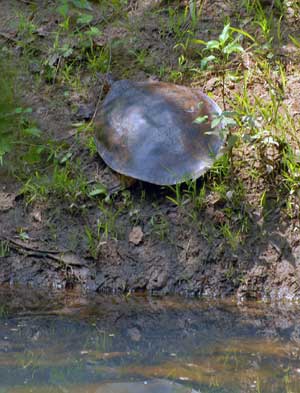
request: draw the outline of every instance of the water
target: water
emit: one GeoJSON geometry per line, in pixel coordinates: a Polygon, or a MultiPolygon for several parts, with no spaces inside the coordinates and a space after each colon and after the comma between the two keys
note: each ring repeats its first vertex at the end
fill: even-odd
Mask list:
{"type": "Polygon", "coordinates": [[[0,298],[0,393],[34,392],[119,393],[167,393],[212,392],[271,392],[282,393],[300,392],[300,307],[289,305],[273,306],[255,303],[237,305],[232,302],[213,302],[175,298],[162,299],[141,297],[80,296],[75,293],[54,295],[20,291],[1,290],[0,298]]]}

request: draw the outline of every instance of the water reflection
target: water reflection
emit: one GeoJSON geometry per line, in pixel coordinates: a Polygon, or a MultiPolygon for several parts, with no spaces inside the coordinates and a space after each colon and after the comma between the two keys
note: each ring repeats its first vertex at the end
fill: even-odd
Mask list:
{"type": "Polygon", "coordinates": [[[192,391],[205,392],[300,392],[300,308],[292,305],[274,306],[263,304],[251,304],[237,305],[231,302],[213,302],[172,298],[163,299],[139,297],[79,296],[73,293],[57,295],[18,291],[3,290],[0,294],[0,393],[24,392],[63,392],[132,393],[177,392],[188,393],[192,391]]]}

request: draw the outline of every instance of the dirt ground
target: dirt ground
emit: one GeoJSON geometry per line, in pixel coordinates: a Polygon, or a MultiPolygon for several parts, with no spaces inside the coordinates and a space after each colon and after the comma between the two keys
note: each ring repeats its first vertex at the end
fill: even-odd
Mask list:
{"type": "MultiPolygon", "coordinates": [[[[62,197],[36,198],[31,204],[21,191],[25,177],[13,176],[5,166],[0,169],[0,225],[1,255],[0,284],[63,288],[78,286],[88,290],[102,292],[147,292],[158,295],[173,294],[216,297],[236,296],[240,299],[300,299],[300,226],[297,197],[292,200],[292,207],[288,211],[288,195],[276,193],[281,181],[281,176],[270,179],[263,171],[254,179],[245,168],[257,169],[258,150],[240,143],[234,150],[234,167],[226,184],[225,197],[214,188],[208,188],[204,202],[196,212],[192,199],[176,204],[166,197],[173,195],[171,189],[138,182],[112,196],[112,202],[106,205],[97,198],[76,199],[72,203],[62,197]],[[243,197],[233,203],[228,192],[237,180],[242,180],[244,189],[243,197]],[[247,231],[243,232],[241,215],[247,219],[247,231]],[[97,232],[99,220],[104,222],[105,229],[97,232]]],[[[27,71],[19,78],[19,97],[23,105],[32,107],[32,116],[44,136],[67,145],[74,161],[78,159],[87,183],[101,182],[112,188],[119,182],[118,178],[104,163],[97,154],[91,155],[84,136],[78,134],[74,125],[94,109],[105,94],[104,72],[97,73],[97,80],[92,78],[87,67],[80,70],[81,85],[71,87],[57,75],[51,83],[45,81],[45,68],[41,67],[37,59],[45,65],[54,32],[60,20],[53,11],[54,1],[40,1],[37,8],[32,8],[33,1],[0,1],[0,45],[7,47],[17,65],[28,48],[35,48],[27,56],[30,60],[27,71]],[[23,14],[39,28],[25,45],[21,45],[28,37],[20,39],[20,25],[15,25],[23,14]]],[[[165,81],[201,87],[222,106],[222,90],[219,76],[210,72],[202,73],[198,79],[190,70],[182,71],[181,79],[174,80],[174,70],[178,69],[178,52],[174,48],[178,38],[171,29],[162,30],[162,23],[156,12],[159,7],[172,7],[182,13],[186,2],[133,1],[126,7],[126,20],[123,14],[104,14],[98,2],[91,2],[99,25],[103,31],[97,44],[104,47],[109,40],[116,43],[111,50],[111,72],[116,79],[144,80],[153,76],[165,81]]],[[[299,133],[300,83],[299,50],[290,41],[288,36],[299,37],[299,26],[290,11],[282,20],[282,42],[273,41],[273,56],[285,66],[286,88],[282,105],[288,106],[291,117],[295,119],[299,133]]],[[[228,17],[234,27],[247,17],[246,7],[237,1],[206,1],[195,36],[204,40],[217,36],[228,17]]],[[[268,86],[263,76],[253,78],[248,93],[266,99],[268,86]]],[[[241,84],[228,80],[225,87],[229,104],[241,90],[241,84]]],[[[253,62],[251,51],[247,51],[239,66],[242,74],[253,62]]],[[[215,178],[211,173],[197,182],[198,188],[215,178]]],[[[34,169],[27,174],[27,179],[34,175],[34,169]]]]}

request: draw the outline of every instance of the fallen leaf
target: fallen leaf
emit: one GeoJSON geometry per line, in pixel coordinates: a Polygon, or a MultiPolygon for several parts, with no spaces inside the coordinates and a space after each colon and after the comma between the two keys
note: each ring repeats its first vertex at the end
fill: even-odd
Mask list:
{"type": "Polygon", "coordinates": [[[13,208],[16,195],[14,194],[12,194],[0,192],[0,211],[5,211],[10,209],[13,208]]]}
{"type": "Polygon", "coordinates": [[[41,210],[40,212],[40,210],[36,210],[34,211],[33,211],[31,215],[33,219],[37,222],[42,222],[41,210]]]}
{"type": "Polygon", "coordinates": [[[129,242],[130,242],[136,245],[140,244],[142,242],[144,234],[141,227],[139,226],[134,226],[129,235],[129,242]]]}

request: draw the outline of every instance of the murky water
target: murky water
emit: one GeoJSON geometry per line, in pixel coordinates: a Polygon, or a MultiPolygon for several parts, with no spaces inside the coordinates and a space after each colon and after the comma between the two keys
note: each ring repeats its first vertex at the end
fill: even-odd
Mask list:
{"type": "Polygon", "coordinates": [[[174,298],[160,299],[155,298],[95,296],[91,298],[71,294],[54,296],[46,294],[18,291],[7,291],[0,291],[0,393],[25,392],[131,393],[250,392],[300,392],[300,307],[283,305],[275,307],[264,304],[247,304],[238,306],[231,302],[212,302],[174,298]]]}

